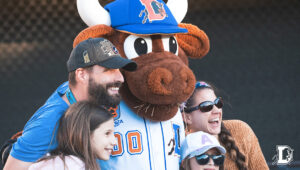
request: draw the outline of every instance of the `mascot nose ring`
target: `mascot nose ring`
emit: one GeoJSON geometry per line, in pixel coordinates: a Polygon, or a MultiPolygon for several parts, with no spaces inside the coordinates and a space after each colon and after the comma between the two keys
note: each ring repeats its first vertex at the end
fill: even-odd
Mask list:
{"type": "MultiPolygon", "coordinates": [[[[170,83],[171,83],[173,79],[173,75],[172,72],[165,68],[160,67],[155,69],[149,74],[147,82],[148,83],[148,87],[154,94],[161,95],[166,95],[164,96],[172,95],[173,92],[171,90],[167,89],[168,86],[171,87],[170,83]]],[[[179,73],[181,79],[183,84],[184,84],[185,88],[183,89],[183,93],[188,94],[192,92],[194,88],[195,80],[193,73],[189,69],[183,68],[182,68],[179,73]]]]}
{"type": "Polygon", "coordinates": [[[183,82],[186,84],[186,88],[184,88],[183,93],[188,94],[190,94],[194,89],[194,85],[196,82],[196,80],[195,79],[192,71],[186,68],[182,68],[184,69],[181,69],[180,74],[179,72],[181,79],[182,77],[183,82]]]}
{"type": "Polygon", "coordinates": [[[173,79],[173,75],[172,74],[168,69],[159,67],[159,68],[154,69],[149,75],[148,78],[148,86],[151,91],[155,94],[162,95],[170,95],[172,92],[166,88],[166,85],[170,84],[173,79]]]}

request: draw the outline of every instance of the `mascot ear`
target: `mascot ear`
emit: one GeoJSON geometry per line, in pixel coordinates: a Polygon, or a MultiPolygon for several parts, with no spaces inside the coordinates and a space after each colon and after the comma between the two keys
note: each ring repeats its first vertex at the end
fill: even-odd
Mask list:
{"type": "Polygon", "coordinates": [[[192,58],[201,58],[207,54],[210,48],[209,40],[205,32],[201,30],[196,26],[191,24],[185,24],[181,23],[180,22],[179,27],[188,29],[188,33],[180,34],[176,34],[176,37],[178,41],[179,45],[183,50],[186,54],[188,56],[192,58]]]}
{"type": "Polygon", "coordinates": [[[116,32],[112,27],[105,25],[104,25],[100,24],[102,25],[97,25],[90,27],[87,28],[80,32],[76,37],[73,42],[73,48],[77,46],[76,45],[85,40],[89,38],[92,38],[103,37],[103,38],[111,36],[116,32]]]}

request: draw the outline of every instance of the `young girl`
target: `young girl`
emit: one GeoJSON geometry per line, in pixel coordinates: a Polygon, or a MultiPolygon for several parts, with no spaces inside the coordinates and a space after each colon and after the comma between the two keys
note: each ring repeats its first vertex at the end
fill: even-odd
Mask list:
{"type": "Polygon", "coordinates": [[[108,160],[116,142],[114,135],[114,124],[112,115],[107,110],[88,102],[84,101],[82,102],[78,102],[70,106],[64,115],[60,120],[57,133],[57,138],[58,146],[55,150],[51,151],[49,155],[43,158],[30,166],[29,170],[46,169],[51,169],[88,170],[101,170],[95,159],[108,160]]]}
{"type": "Polygon", "coordinates": [[[222,112],[223,103],[222,98],[215,95],[215,92],[212,86],[205,82],[201,81],[196,83],[196,87],[192,95],[185,104],[183,111],[183,118],[187,126],[187,130],[190,132],[204,131],[205,132],[215,136],[219,141],[226,149],[227,152],[225,161],[224,166],[225,169],[236,170],[245,170],[249,169],[262,170],[269,169],[260,147],[258,140],[255,134],[252,130],[249,125],[242,121],[238,120],[230,120],[222,121],[223,110],[222,112]]]}
{"type": "Polygon", "coordinates": [[[195,132],[187,135],[182,145],[182,152],[181,158],[183,159],[182,164],[182,168],[185,170],[216,170],[223,169],[223,165],[226,151],[219,143],[215,137],[207,133],[199,131],[200,132],[195,132]]]}

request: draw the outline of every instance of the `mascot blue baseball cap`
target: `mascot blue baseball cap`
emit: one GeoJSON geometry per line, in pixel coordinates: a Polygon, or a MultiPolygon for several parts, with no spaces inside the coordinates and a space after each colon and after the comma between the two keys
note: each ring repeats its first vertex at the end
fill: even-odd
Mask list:
{"type": "Polygon", "coordinates": [[[126,32],[136,34],[165,34],[184,33],[188,33],[187,29],[182,28],[178,27],[178,23],[165,3],[161,0],[116,0],[106,5],[104,8],[109,11],[111,19],[111,26],[116,29],[122,32],[126,32]]]}

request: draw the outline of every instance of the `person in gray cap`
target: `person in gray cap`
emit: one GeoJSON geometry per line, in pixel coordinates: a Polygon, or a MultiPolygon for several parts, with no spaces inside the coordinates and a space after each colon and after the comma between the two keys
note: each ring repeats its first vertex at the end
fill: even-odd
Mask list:
{"type": "Polygon", "coordinates": [[[120,96],[118,91],[124,79],[119,69],[123,69],[126,71],[134,71],[137,66],[135,62],[121,57],[116,48],[111,42],[103,38],[90,38],[78,44],[72,51],[68,61],[67,62],[67,67],[69,74],[69,82],[66,82],[59,86],[55,92],[51,95],[43,106],[39,108],[26,124],[21,135],[13,145],[9,156],[5,165],[4,170],[17,169],[19,170],[26,169],[34,162],[41,158],[48,152],[56,148],[57,147],[56,134],[57,129],[56,125],[58,121],[70,105],[78,101],[88,100],[99,105],[103,105],[108,108],[119,104],[120,100],[120,96]]]}

